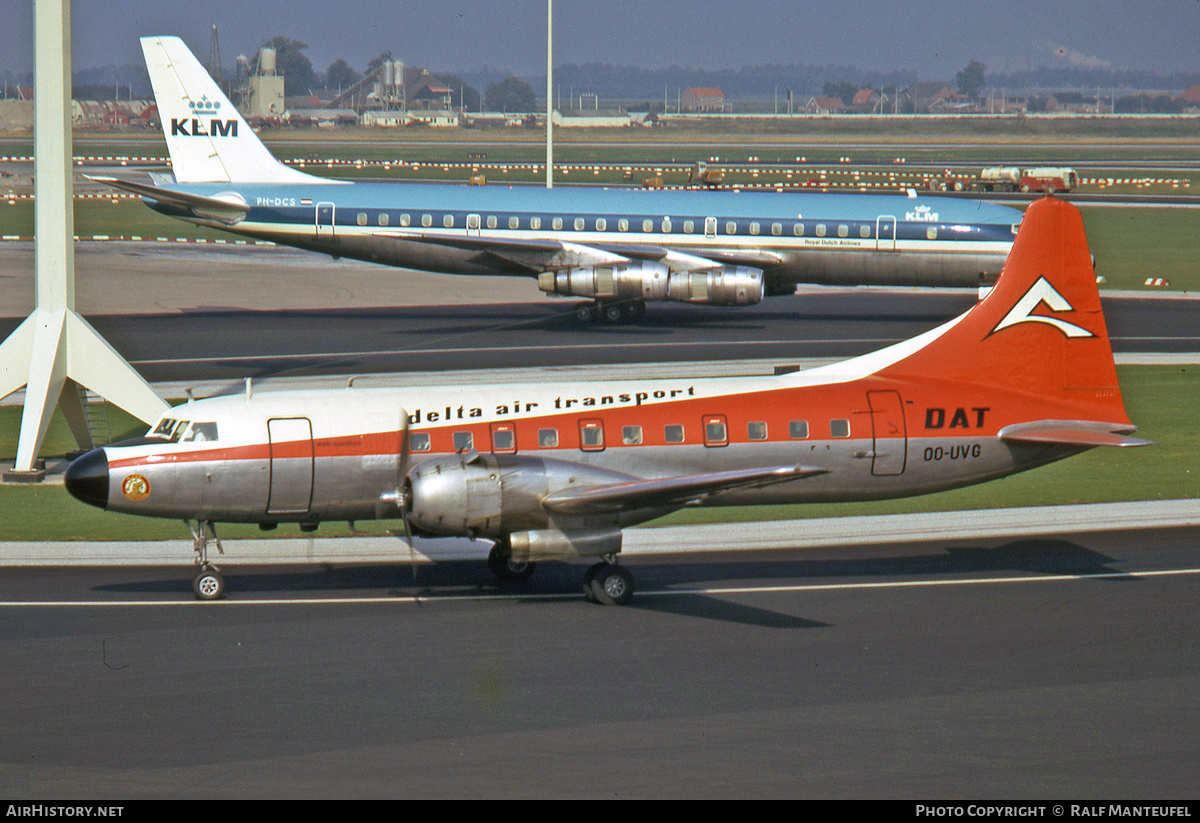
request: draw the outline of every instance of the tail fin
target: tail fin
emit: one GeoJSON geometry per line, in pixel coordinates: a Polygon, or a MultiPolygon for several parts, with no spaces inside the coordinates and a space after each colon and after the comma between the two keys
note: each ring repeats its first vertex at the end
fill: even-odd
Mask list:
{"type": "Polygon", "coordinates": [[[1026,213],[1002,273],[990,293],[967,313],[938,330],[923,346],[879,370],[879,375],[898,378],[917,376],[988,385],[1033,396],[1057,417],[1129,425],[1123,404],[1081,214],[1074,205],[1049,196],[1033,203],[1026,213]]]}
{"type": "Polygon", "coordinates": [[[180,38],[163,36],[140,38],[177,182],[329,182],[286,167],[275,159],[180,38]]]}

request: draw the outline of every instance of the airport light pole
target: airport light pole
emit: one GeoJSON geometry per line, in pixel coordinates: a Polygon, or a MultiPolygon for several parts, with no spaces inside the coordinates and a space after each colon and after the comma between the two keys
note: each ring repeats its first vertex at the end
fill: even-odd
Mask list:
{"type": "Polygon", "coordinates": [[[553,0],[547,0],[547,79],[546,92],[547,102],[546,125],[546,185],[547,189],[553,188],[553,121],[552,71],[553,61],[552,53],[553,15],[553,0]]]}
{"type": "Polygon", "coordinates": [[[14,470],[5,474],[5,480],[40,482],[45,474],[35,462],[55,408],[61,408],[80,447],[92,446],[79,387],[86,387],[148,423],[170,408],[130,365],[75,311],[70,20],[70,0],[34,0],[35,111],[35,310],[0,346],[0,399],[25,386],[26,390],[14,470]]]}

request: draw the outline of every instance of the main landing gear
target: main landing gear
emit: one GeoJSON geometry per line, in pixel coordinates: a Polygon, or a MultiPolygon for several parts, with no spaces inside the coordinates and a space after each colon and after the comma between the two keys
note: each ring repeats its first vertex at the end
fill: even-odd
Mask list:
{"type": "MultiPolygon", "coordinates": [[[[625,605],[630,602],[635,588],[634,578],[626,568],[619,566],[615,555],[604,555],[604,561],[590,567],[584,577],[583,592],[590,602],[605,605],[625,605]]],[[[488,567],[498,579],[509,582],[524,581],[532,575],[536,564],[532,561],[518,562],[512,559],[510,549],[506,541],[498,541],[489,553],[488,567]]]]}
{"type": "Polygon", "coordinates": [[[220,554],[224,552],[212,521],[197,520],[194,528],[191,521],[185,521],[193,538],[193,548],[196,553],[199,572],[193,580],[192,588],[196,597],[201,600],[216,600],[223,594],[225,586],[223,578],[218,568],[209,562],[207,551],[209,535],[215,543],[220,554]]]}
{"type": "Polygon", "coordinates": [[[621,301],[588,301],[577,304],[574,310],[575,319],[582,323],[593,323],[599,320],[612,324],[618,324],[635,321],[643,316],[646,310],[645,301],[638,299],[621,301]]]}

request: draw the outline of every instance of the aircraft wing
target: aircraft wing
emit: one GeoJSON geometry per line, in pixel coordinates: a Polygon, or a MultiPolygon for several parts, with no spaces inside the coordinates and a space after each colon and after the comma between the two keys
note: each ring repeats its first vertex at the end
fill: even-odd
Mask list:
{"type": "Polygon", "coordinates": [[[232,226],[244,219],[251,208],[239,196],[231,192],[227,197],[213,197],[163,188],[109,176],[90,176],[89,179],[151,199],[186,209],[197,217],[215,220],[232,226]]]}
{"type": "Polygon", "coordinates": [[[542,507],[552,512],[577,515],[608,513],[628,510],[679,505],[698,502],[719,493],[737,489],[761,487],[827,473],[827,468],[800,465],[785,465],[772,467],[737,470],[657,479],[637,480],[607,484],[578,489],[565,489],[551,494],[542,500],[542,507]]]}
{"type": "Polygon", "coordinates": [[[470,236],[449,236],[413,231],[390,230],[375,235],[450,247],[487,252],[536,271],[587,266],[608,265],[645,260],[660,262],[677,271],[695,271],[717,268],[723,265],[742,265],[765,269],[783,264],[783,257],[775,253],[758,250],[715,250],[697,255],[661,246],[640,244],[630,245],[607,244],[591,245],[568,243],[545,239],[501,239],[470,236]]]}
{"type": "Polygon", "coordinates": [[[999,438],[1004,441],[1089,447],[1102,446],[1127,447],[1152,445],[1153,441],[1127,436],[1137,428],[1131,425],[1086,421],[1057,420],[1043,420],[1006,426],[999,431],[999,438]]]}

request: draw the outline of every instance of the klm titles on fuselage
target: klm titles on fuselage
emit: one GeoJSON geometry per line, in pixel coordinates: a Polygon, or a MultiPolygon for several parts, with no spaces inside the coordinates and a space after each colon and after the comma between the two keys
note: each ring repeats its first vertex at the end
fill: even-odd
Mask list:
{"type": "Polygon", "coordinates": [[[208,127],[206,131],[204,122],[198,118],[172,118],[171,119],[171,135],[192,137],[199,136],[224,137],[238,137],[238,121],[234,119],[211,118],[208,122],[208,127]]]}

